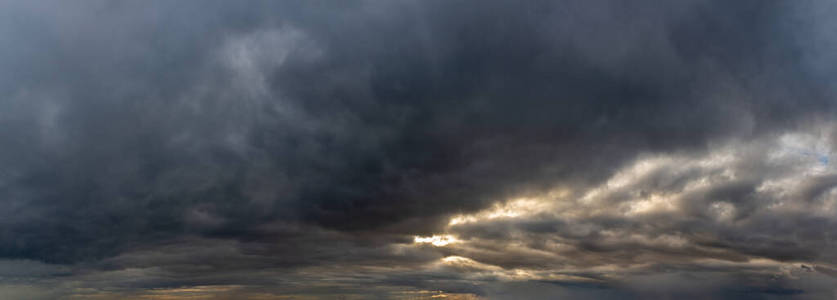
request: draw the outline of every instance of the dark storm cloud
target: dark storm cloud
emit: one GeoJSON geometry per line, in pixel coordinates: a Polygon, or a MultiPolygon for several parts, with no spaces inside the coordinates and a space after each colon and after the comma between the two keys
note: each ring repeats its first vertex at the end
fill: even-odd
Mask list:
{"type": "MultiPolygon", "coordinates": [[[[79,3],[11,1],[0,8],[0,192],[0,256],[111,271],[139,267],[161,271],[136,287],[265,283],[245,274],[259,269],[275,276],[280,270],[356,263],[381,266],[418,266],[451,254],[438,249],[403,250],[412,235],[428,235],[443,229],[451,215],[472,213],[518,194],[536,194],[557,185],[594,190],[639,154],[658,153],[699,156],[732,139],[763,141],[833,114],[831,55],[825,5],[767,1],[683,1],[675,3],[602,1],[452,2],[375,1],[280,3],[180,2],[139,4],[99,1],[79,3]],[[191,256],[190,243],[212,241],[203,254],[191,256]]],[[[603,200],[615,206],[646,192],[680,193],[693,178],[709,178],[712,186],[682,194],[682,215],[631,219],[599,216],[583,220],[546,219],[459,229],[463,237],[503,240],[513,231],[553,235],[573,242],[578,263],[602,260],[601,253],[621,253],[623,263],[649,252],[667,258],[700,257],[741,260],[754,256],[782,260],[817,260],[830,245],[811,228],[830,228],[834,218],[768,214],[762,210],[774,195],[757,194],[759,185],[788,171],[780,167],[750,166],[767,158],[756,151],[733,168],[744,174],[735,180],[715,180],[723,170],[691,169],[675,172],[662,168],[603,200]],[[662,246],[606,241],[594,232],[606,228],[653,235],[679,231],[696,246],[686,250],[672,250],[662,246]],[[708,221],[725,209],[734,204],[733,220],[741,220],[743,227],[726,227],[708,221]]],[[[474,284],[444,268],[442,274],[396,272],[367,282],[435,289],[433,277],[463,279],[460,292],[475,292],[474,284]]],[[[467,256],[494,266],[536,265],[553,258],[496,250],[467,256]]],[[[834,174],[803,182],[792,194],[818,204],[834,185],[834,174]]]]}

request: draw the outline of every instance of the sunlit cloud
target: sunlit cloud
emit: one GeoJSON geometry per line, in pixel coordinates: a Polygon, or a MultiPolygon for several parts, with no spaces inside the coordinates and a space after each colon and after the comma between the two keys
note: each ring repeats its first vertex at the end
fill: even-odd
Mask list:
{"type": "Polygon", "coordinates": [[[263,1],[87,1],[83,2],[0,0],[0,295],[2,299],[501,299],[835,299],[837,278],[837,169],[832,158],[837,154],[837,4],[826,1],[693,0],[675,1],[263,1]]]}
{"type": "Polygon", "coordinates": [[[428,243],[438,247],[442,247],[451,244],[461,242],[457,238],[451,235],[435,235],[431,236],[424,237],[420,236],[414,236],[413,242],[417,244],[426,244],[428,243]]]}
{"type": "Polygon", "coordinates": [[[516,198],[505,202],[497,203],[487,209],[471,214],[456,215],[450,219],[448,225],[451,226],[497,219],[510,219],[526,217],[542,213],[549,213],[554,211],[570,194],[569,189],[559,188],[535,198],[529,197],[516,198]]]}

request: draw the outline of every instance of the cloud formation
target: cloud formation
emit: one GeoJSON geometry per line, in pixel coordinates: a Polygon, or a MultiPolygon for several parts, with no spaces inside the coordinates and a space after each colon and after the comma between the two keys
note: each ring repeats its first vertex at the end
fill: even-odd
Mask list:
{"type": "Polygon", "coordinates": [[[266,2],[193,1],[134,3],[95,1],[83,3],[7,1],[0,5],[0,206],[0,292],[22,298],[133,298],[154,297],[279,298],[459,298],[463,299],[646,298],[666,299],[691,295],[708,299],[833,298],[837,262],[831,243],[837,215],[837,172],[830,159],[835,150],[834,87],[833,5],[801,2],[688,0],[670,4],[656,1],[526,1],[430,1],[266,2]]]}

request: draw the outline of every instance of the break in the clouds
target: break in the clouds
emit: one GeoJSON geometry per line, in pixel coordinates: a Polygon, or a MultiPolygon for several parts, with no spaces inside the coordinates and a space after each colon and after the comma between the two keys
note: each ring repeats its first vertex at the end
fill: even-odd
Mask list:
{"type": "Polygon", "coordinates": [[[679,299],[833,299],[837,293],[837,252],[831,241],[837,238],[837,119],[837,53],[837,4],[808,1],[305,1],[301,2],[221,1],[11,1],[0,2],[0,298],[19,299],[340,299],[679,299]]]}

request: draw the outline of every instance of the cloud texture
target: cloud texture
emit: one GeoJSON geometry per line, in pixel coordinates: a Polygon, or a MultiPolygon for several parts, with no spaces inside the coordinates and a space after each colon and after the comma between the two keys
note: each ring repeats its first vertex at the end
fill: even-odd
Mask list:
{"type": "Polygon", "coordinates": [[[407,299],[445,296],[463,299],[647,298],[764,299],[832,299],[835,295],[837,260],[831,240],[837,239],[837,172],[830,159],[837,148],[835,114],[835,5],[816,2],[744,1],[423,1],[271,2],[189,1],[136,3],[92,0],[81,3],[10,1],[0,3],[0,244],[0,293],[22,298],[92,299],[162,297],[407,299]]]}

